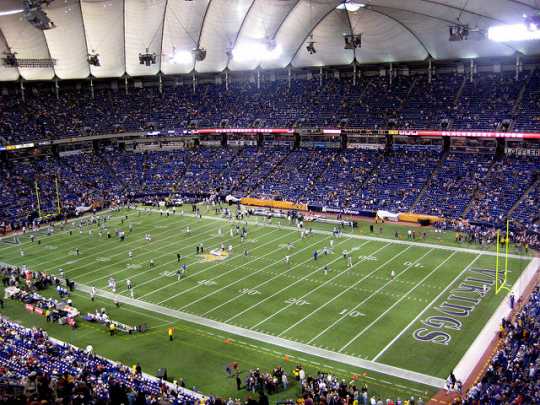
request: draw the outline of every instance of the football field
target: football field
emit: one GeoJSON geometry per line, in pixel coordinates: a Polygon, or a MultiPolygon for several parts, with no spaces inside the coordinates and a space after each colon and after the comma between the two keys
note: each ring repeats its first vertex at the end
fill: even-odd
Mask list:
{"type": "MultiPolygon", "coordinates": [[[[0,243],[0,261],[54,274],[63,269],[65,276],[82,286],[93,286],[111,296],[108,281],[112,276],[117,282],[117,294],[130,298],[126,280],[131,280],[135,306],[169,309],[213,321],[227,332],[250,331],[285,341],[322,349],[329,352],[365,360],[367,364],[383,364],[441,379],[445,379],[463,355],[505,295],[494,293],[494,273],[496,257],[491,250],[480,250],[477,246],[453,244],[449,234],[444,238],[429,231],[425,240],[394,239],[394,231],[407,229],[386,225],[380,234],[370,234],[366,223],[357,228],[345,228],[341,237],[333,237],[331,225],[314,224],[312,234],[302,239],[298,231],[285,220],[263,223],[262,218],[251,217],[237,224],[248,229],[247,237],[243,241],[236,233],[236,221],[230,222],[207,211],[202,219],[187,215],[167,216],[140,210],[115,211],[106,225],[113,236],[109,239],[95,224],[80,227],[77,220],[48,236],[41,230],[33,243],[28,234],[22,237],[20,245],[0,243]],[[123,242],[114,235],[119,228],[127,234],[123,242]],[[181,278],[178,269],[183,263],[188,267],[181,278]],[[196,249],[202,243],[205,253],[197,254],[196,249]],[[441,327],[441,317],[446,318],[446,327],[441,327]],[[145,234],[150,234],[152,240],[145,240],[145,234]],[[345,254],[351,255],[351,264],[345,254]]],[[[508,259],[508,288],[514,283],[530,260],[517,254],[508,259]]]]}

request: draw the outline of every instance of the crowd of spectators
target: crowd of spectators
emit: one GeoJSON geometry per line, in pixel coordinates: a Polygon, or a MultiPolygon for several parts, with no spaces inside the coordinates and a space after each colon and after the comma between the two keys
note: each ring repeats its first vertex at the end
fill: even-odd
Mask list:
{"type": "Polygon", "coordinates": [[[57,213],[59,203],[65,215],[74,215],[79,207],[104,207],[115,201],[156,196],[163,197],[178,195],[188,198],[213,195],[280,199],[322,207],[362,211],[388,210],[394,212],[412,211],[439,216],[452,220],[463,217],[473,223],[482,223],[488,226],[502,226],[512,209],[513,225],[534,234],[538,234],[540,190],[537,179],[540,162],[536,157],[504,157],[497,159],[492,155],[465,153],[442,153],[440,148],[418,148],[396,144],[391,152],[358,149],[350,150],[305,148],[291,149],[283,147],[201,147],[189,149],[137,152],[112,149],[103,153],[91,152],[59,157],[46,156],[18,159],[9,159],[0,166],[0,223],[8,223],[14,228],[31,225],[41,209],[42,216],[57,213]],[[35,192],[39,190],[39,205],[35,192]]]}
{"type": "Polygon", "coordinates": [[[464,401],[464,405],[491,404],[495,405],[502,404],[536,404],[540,402],[540,289],[538,286],[533,292],[528,302],[518,313],[515,318],[509,321],[503,320],[500,330],[500,336],[503,338],[501,344],[489,365],[486,373],[479,382],[470,389],[464,401]]]}
{"type": "Polygon", "coordinates": [[[405,128],[426,129],[439,129],[445,119],[450,129],[495,130],[504,119],[515,120],[514,130],[536,130],[540,116],[540,106],[537,101],[540,87],[540,73],[534,72],[530,81],[526,71],[516,81],[513,72],[477,73],[471,83],[467,76],[451,73],[434,74],[430,83],[426,75],[395,75],[391,81],[389,75],[362,76],[354,86],[350,79],[325,76],[321,82],[317,76],[292,80],[290,86],[287,80],[261,81],[259,89],[253,81],[232,82],[227,90],[223,83],[198,83],[194,92],[191,82],[172,86],[164,86],[161,93],[158,86],[130,87],[127,92],[115,83],[103,83],[92,94],[86,83],[61,87],[57,92],[53,85],[28,86],[23,100],[18,90],[11,90],[0,95],[0,136],[8,143],[42,139],[54,139],[84,135],[149,130],[172,130],[193,127],[262,127],[287,128],[339,127],[379,129],[396,126],[405,128]],[[519,97],[522,88],[526,89],[521,103],[519,97]]]}
{"type": "Polygon", "coordinates": [[[0,381],[3,385],[2,393],[8,396],[8,403],[13,404],[50,404],[58,402],[69,405],[113,404],[130,403],[145,405],[164,404],[194,404],[197,400],[197,395],[180,387],[173,387],[144,375],[139,367],[132,370],[128,367],[94,355],[91,346],[84,350],[50,339],[45,331],[36,328],[28,329],[6,319],[0,317],[0,338],[2,342],[0,349],[0,381]]]}

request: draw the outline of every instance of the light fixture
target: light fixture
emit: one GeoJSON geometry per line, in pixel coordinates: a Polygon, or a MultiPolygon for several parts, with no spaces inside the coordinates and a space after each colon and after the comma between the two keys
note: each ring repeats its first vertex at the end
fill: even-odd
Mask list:
{"type": "Polygon", "coordinates": [[[34,27],[41,30],[46,30],[54,28],[55,26],[54,22],[51,21],[45,12],[42,8],[43,4],[49,5],[52,0],[23,0],[23,11],[25,19],[34,27]]]}
{"type": "Polygon", "coordinates": [[[145,65],[148,67],[156,63],[157,59],[157,55],[154,53],[150,53],[148,48],[146,48],[146,52],[144,53],[139,53],[139,62],[141,65],[145,65]]]}
{"type": "Polygon", "coordinates": [[[339,10],[346,10],[350,12],[355,12],[361,9],[362,8],[366,7],[366,4],[358,2],[351,0],[345,0],[336,7],[339,10]]]}
{"type": "Polygon", "coordinates": [[[274,42],[272,43],[251,42],[249,43],[237,44],[232,51],[233,59],[238,62],[257,61],[275,60],[282,54],[282,46],[274,42]]]}
{"type": "Polygon", "coordinates": [[[202,48],[197,48],[192,50],[192,54],[196,61],[203,61],[206,57],[207,52],[206,49],[202,48]]]}
{"type": "Polygon", "coordinates": [[[344,40],[345,44],[344,49],[354,49],[361,48],[362,41],[362,37],[361,34],[355,35],[345,34],[344,36],[344,40]]]}
{"type": "Polygon", "coordinates": [[[536,40],[540,39],[540,30],[536,29],[531,30],[529,26],[525,23],[520,23],[516,24],[502,25],[493,26],[488,29],[488,38],[493,41],[498,42],[506,42],[521,41],[536,40]]]}
{"type": "Polygon", "coordinates": [[[315,42],[311,41],[310,41],[306,47],[306,49],[311,56],[317,52],[315,46],[314,47],[315,42]]]}
{"type": "Polygon", "coordinates": [[[21,9],[13,9],[15,10],[2,11],[0,12],[0,16],[7,16],[21,13],[25,10],[21,9]]]}
{"type": "Polygon", "coordinates": [[[469,26],[467,25],[453,25],[449,26],[449,41],[454,42],[467,40],[469,36],[469,26]]]}
{"type": "Polygon", "coordinates": [[[173,50],[173,54],[171,58],[171,62],[175,64],[183,65],[192,64],[194,60],[194,58],[191,51],[179,51],[173,50]]]}
{"type": "Polygon", "coordinates": [[[98,67],[101,66],[100,60],[99,58],[99,54],[92,50],[92,53],[88,54],[88,61],[89,65],[98,67]]]}

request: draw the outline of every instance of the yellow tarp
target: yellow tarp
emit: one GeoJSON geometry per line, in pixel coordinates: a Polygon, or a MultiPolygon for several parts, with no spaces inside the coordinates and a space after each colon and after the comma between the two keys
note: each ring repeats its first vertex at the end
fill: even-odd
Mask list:
{"type": "Polygon", "coordinates": [[[242,198],[240,201],[241,204],[245,205],[265,207],[279,209],[283,209],[287,210],[291,209],[298,210],[307,210],[307,204],[298,204],[288,201],[280,201],[263,199],[249,198],[242,198]]]}

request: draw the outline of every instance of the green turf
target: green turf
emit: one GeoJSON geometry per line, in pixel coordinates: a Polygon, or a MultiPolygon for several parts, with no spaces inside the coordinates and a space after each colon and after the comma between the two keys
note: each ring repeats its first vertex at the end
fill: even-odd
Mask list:
{"type": "MultiPolygon", "coordinates": [[[[330,247],[331,235],[315,233],[301,241],[296,230],[263,226],[250,219],[248,239],[243,243],[238,236],[230,237],[231,224],[213,219],[196,219],[190,216],[169,217],[132,211],[113,214],[110,229],[123,228],[128,234],[127,241],[99,238],[96,226],[84,227],[82,233],[70,226],[52,236],[40,235],[41,245],[22,237],[25,256],[21,257],[18,245],[0,244],[0,261],[18,265],[25,264],[35,270],[56,273],[61,266],[67,276],[77,282],[105,289],[111,274],[119,281],[120,293],[127,295],[125,280],[132,279],[136,298],[220,321],[370,360],[376,358],[380,362],[442,378],[446,377],[472,342],[503,297],[490,292],[463,322],[462,331],[451,331],[452,339],[448,345],[420,342],[411,335],[429,315],[441,314],[432,308],[443,302],[449,293],[442,290],[455,288],[471,272],[460,273],[476,259],[473,268],[494,268],[495,257],[394,243],[394,231],[404,235],[407,227],[385,224],[381,233],[376,225],[374,236],[389,238],[385,241],[360,240],[349,235],[371,235],[366,224],[334,241],[334,252],[326,256],[321,254],[316,262],[312,259],[312,251],[330,247]],[[195,254],[195,245],[204,242],[206,251],[230,243],[234,246],[231,256],[222,261],[207,261],[195,254]],[[188,265],[187,276],[179,282],[174,274],[178,266],[176,259],[177,252],[186,258],[181,261],[188,265]],[[350,270],[341,254],[343,250],[353,251],[353,266],[350,270]],[[427,312],[401,333],[428,305],[427,312]],[[152,234],[152,242],[144,241],[144,233],[152,234]],[[289,266],[284,261],[285,254],[292,256],[289,266]],[[128,220],[120,224],[120,215],[128,215],[128,220]],[[73,255],[76,248],[80,248],[81,256],[73,255]],[[133,232],[128,232],[128,223],[133,225],[133,232]],[[151,258],[156,262],[152,269],[149,265],[151,258]],[[288,252],[287,243],[293,243],[293,248],[288,252]],[[323,273],[324,266],[329,266],[328,274],[323,273]],[[67,229],[73,229],[73,235],[68,236],[67,229]],[[393,280],[390,275],[393,270],[397,274],[393,280]],[[134,258],[127,257],[130,249],[134,258]]],[[[284,349],[245,351],[251,346],[225,345],[201,327],[174,321],[186,333],[184,343],[168,347],[159,334],[165,334],[166,325],[161,332],[122,339],[125,345],[113,344],[104,332],[85,326],[74,333],[61,328],[54,328],[60,337],[81,345],[91,342],[104,354],[127,363],[134,361],[133,353],[142,353],[142,363],[151,369],[161,367],[163,362],[199,388],[224,395],[232,395],[231,382],[223,378],[223,367],[229,361],[240,359],[248,367],[272,368],[276,360],[272,350],[285,355],[284,349]],[[163,356],[155,356],[163,346],[167,348],[163,356]],[[185,351],[189,341],[193,349],[185,351]]],[[[119,310],[117,316],[133,323],[144,320],[153,325],[172,321],[161,315],[128,308],[119,310]]],[[[453,234],[428,232],[425,242],[457,246],[453,234]]],[[[509,286],[516,279],[527,264],[526,260],[510,259],[509,286]]],[[[75,295],[75,303],[83,310],[95,309],[86,296],[75,295]]],[[[379,382],[384,393],[403,395],[403,390],[389,387],[379,382]]],[[[31,322],[22,310],[13,310],[15,315],[31,322]]],[[[317,224],[314,229],[331,230],[332,226],[317,224]]],[[[348,374],[360,371],[334,365],[348,374]]],[[[407,381],[407,387],[426,390],[407,381]]],[[[256,341],[253,346],[269,347],[256,341]]],[[[378,381],[394,380],[377,376],[378,381]]]]}

